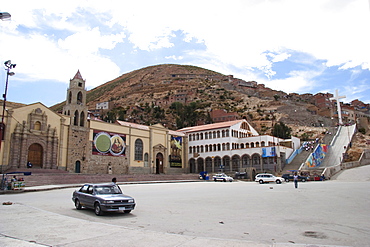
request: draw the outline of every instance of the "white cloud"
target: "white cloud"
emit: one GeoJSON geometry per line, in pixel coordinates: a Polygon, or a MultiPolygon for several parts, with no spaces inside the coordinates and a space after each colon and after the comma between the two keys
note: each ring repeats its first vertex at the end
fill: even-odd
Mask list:
{"type": "MultiPolygon", "coordinates": [[[[101,84],[119,75],[120,70],[113,60],[100,54],[101,49],[114,49],[118,44],[128,40],[133,43],[135,49],[147,51],[157,51],[163,48],[177,48],[171,40],[176,30],[185,33],[185,42],[195,41],[200,42],[207,48],[203,51],[188,51],[187,56],[192,56],[194,64],[227,74],[233,73],[233,67],[243,71],[239,77],[248,80],[255,80],[267,86],[289,92],[300,91],[312,87],[315,82],[304,72],[293,72],[287,80],[273,80],[275,73],[273,64],[290,58],[290,51],[306,53],[312,55],[311,59],[321,59],[326,62],[325,66],[341,66],[341,70],[360,66],[364,69],[370,69],[370,32],[367,33],[369,20],[369,2],[362,0],[301,0],[239,1],[207,0],[201,1],[189,0],[185,3],[171,0],[105,1],[66,0],[59,2],[41,0],[25,1],[5,1],[1,7],[12,14],[14,20],[9,24],[0,23],[3,33],[0,43],[0,55],[16,60],[23,72],[31,78],[48,78],[63,81],[66,76],[73,76],[78,67],[90,86],[101,84]],[[66,32],[65,37],[55,37],[58,33],[50,33],[52,29],[66,32]],[[30,32],[21,33],[16,27],[28,28],[30,32]],[[111,34],[106,35],[102,28],[114,30],[111,34]],[[260,74],[261,69],[270,80],[260,74]],[[94,24],[88,19],[94,19],[94,24]]],[[[132,54],[130,50],[120,51],[116,54],[132,54]]]]}

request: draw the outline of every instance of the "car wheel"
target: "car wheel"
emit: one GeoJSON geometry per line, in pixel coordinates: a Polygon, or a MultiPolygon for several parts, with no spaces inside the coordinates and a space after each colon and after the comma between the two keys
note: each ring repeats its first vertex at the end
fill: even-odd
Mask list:
{"type": "Polygon", "coordinates": [[[276,184],[281,184],[281,180],[276,180],[276,184]]]}
{"type": "Polygon", "coordinates": [[[77,210],[80,210],[82,207],[79,200],[77,198],[75,201],[75,206],[77,210]]]}
{"type": "Polygon", "coordinates": [[[289,182],[289,179],[287,178],[286,177],[285,182],[289,182]]]}
{"type": "Polygon", "coordinates": [[[226,179],[223,179],[223,182],[226,182],[226,179]]]}
{"type": "Polygon", "coordinates": [[[102,209],[101,211],[101,207],[99,203],[95,203],[94,208],[95,214],[99,216],[103,214],[102,209]]]}
{"type": "Polygon", "coordinates": [[[265,182],[263,180],[259,180],[259,183],[262,184],[265,182]]]}
{"type": "Polygon", "coordinates": [[[217,182],[217,179],[215,177],[214,181],[217,182]]]}
{"type": "Polygon", "coordinates": [[[130,213],[132,211],[130,210],[124,210],[124,213],[130,213]]]}
{"type": "Polygon", "coordinates": [[[303,178],[301,181],[302,182],[306,182],[306,179],[303,178]]]}

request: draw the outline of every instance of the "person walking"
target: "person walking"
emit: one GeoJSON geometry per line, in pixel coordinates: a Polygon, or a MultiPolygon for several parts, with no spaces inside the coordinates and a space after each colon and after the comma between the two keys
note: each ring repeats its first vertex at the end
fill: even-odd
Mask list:
{"type": "Polygon", "coordinates": [[[295,172],[293,177],[294,181],[295,188],[298,188],[298,177],[297,172],[295,172]]]}

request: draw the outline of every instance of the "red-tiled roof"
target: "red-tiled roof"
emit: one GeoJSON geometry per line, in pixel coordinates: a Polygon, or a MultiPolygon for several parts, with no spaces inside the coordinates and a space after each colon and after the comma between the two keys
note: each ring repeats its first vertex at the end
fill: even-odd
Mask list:
{"type": "Polygon", "coordinates": [[[78,79],[83,80],[82,76],[81,75],[79,69],[73,79],[78,79]]]}
{"type": "Polygon", "coordinates": [[[222,122],[211,124],[198,126],[188,127],[178,130],[179,131],[188,133],[189,132],[194,132],[207,130],[223,128],[227,128],[239,123],[246,121],[244,120],[233,120],[235,121],[230,121],[222,122]]]}

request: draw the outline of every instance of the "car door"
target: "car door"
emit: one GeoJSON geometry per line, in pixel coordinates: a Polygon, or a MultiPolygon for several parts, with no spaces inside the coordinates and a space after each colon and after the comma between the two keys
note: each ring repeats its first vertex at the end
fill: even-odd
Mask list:
{"type": "Polygon", "coordinates": [[[86,205],[87,201],[87,196],[86,196],[88,189],[88,185],[84,185],[78,192],[78,196],[77,197],[80,202],[82,205],[86,205]]]}
{"type": "Polygon", "coordinates": [[[92,208],[94,207],[95,199],[94,189],[92,185],[89,185],[88,190],[87,188],[86,199],[86,206],[92,208]]]}
{"type": "Polygon", "coordinates": [[[266,175],[266,181],[269,182],[274,182],[274,177],[271,175],[266,175]]]}

